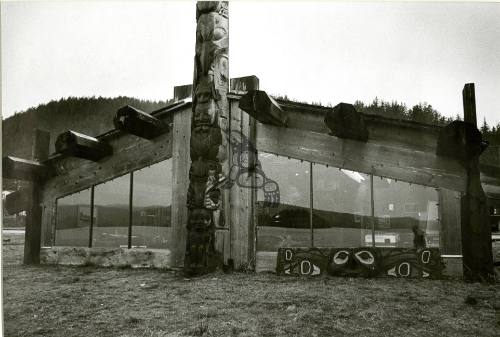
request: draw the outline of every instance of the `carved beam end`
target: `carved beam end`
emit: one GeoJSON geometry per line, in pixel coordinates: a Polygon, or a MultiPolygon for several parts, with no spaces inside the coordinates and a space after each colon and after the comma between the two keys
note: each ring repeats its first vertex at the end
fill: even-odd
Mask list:
{"type": "Polygon", "coordinates": [[[352,104],[340,103],[325,115],[325,123],[331,131],[331,135],[341,138],[350,139],[365,142],[368,140],[369,134],[364,118],[363,114],[357,111],[352,104]]]}
{"type": "Polygon", "coordinates": [[[230,81],[230,91],[233,92],[239,93],[243,93],[243,94],[250,90],[258,90],[259,88],[259,79],[255,75],[251,75],[251,76],[240,77],[236,78],[232,78],[230,81]]]}
{"type": "Polygon", "coordinates": [[[12,179],[33,181],[35,179],[43,177],[47,172],[46,166],[37,161],[23,159],[11,156],[7,156],[2,159],[3,179],[12,179]]]}
{"type": "Polygon", "coordinates": [[[152,139],[164,133],[168,132],[168,126],[160,120],[153,116],[136,108],[127,105],[119,109],[116,113],[113,122],[116,128],[145,139],[152,139]]]}
{"type": "Polygon", "coordinates": [[[287,123],[287,118],[286,114],[278,103],[264,91],[256,90],[250,90],[243,96],[242,96],[239,102],[239,108],[246,112],[258,121],[264,124],[286,127],[287,123]]]}
{"type": "Polygon", "coordinates": [[[7,195],[5,201],[5,208],[8,214],[12,215],[20,212],[25,211],[30,209],[32,205],[32,196],[30,188],[25,188],[20,190],[13,192],[7,195]]]}
{"type": "Polygon", "coordinates": [[[112,147],[108,144],[93,137],[89,136],[71,130],[60,134],[57,138],[55,144],[56,151],[62,154],[94,161],[98,161],[103,158],[112,154],[113,152],[112,147]]]}
{"type": "Polygon", "coordinates": [[[488,145],[488,142],[482,140],[482,135],[475,125],[471,123],[460,121],[453,121],[441,129],[438,138],[436,152],[437,156],[444,156],[453,158],[464,162],[469,160],[475,156],[480,155],[485,150],[488,145]]]}
{"type": "Polygon", "coordinates": [[[189,85],[185,85],[175,86],[174,89],[174,100],[177,101],[192,97],[192,84],[187,84],[189,85]]]}

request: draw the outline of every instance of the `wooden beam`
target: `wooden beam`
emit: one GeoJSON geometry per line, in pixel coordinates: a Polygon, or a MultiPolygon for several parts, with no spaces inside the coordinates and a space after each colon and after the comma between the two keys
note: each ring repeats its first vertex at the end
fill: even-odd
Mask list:
{"type": "Polygon", "coordinates": [[[244,94],[250,90],[258,90],[259,86],[259,78],[254,75],[250,76],[246,76],[244,77],[232,78],[230,81],[230,88],[231,92],[238,93],[242,93],[244,94]]]}
{"type": "Polygon", "coordinates": [[[32,203],[31,188],[25,188],[20,190],[13,192],[7,195],[5,199],[5,208],[8,214],[12,215],[24,211],[31,209],[32,203]]]}
{"type": "Polygon", "coordinates": [[[168,125],[157,118],[147,113],[128,105],[119,109],[116,113],[113,122],[116,128],[145,139],[153,139],[166,132],[168,132],[168,125]]]}
{"type": "Polygon", "coordinates": [[[50,132],[42,129],[35,128],[33,131],[32,157],[32,159],[41,162],[45,161],[49,157],[50,141],[50,132]]]}
{"type": "Polygon", "coordinates": [[[361,172],[400,180],[426,186],[448,188],[452,190],[465,191],[465,170],[457,161],[447,158],[438,156],[431,152],[419,151],[407,148],[378,144],[370,142],[365,143],[333,137],[325,134],[265,125],[257,125],[257,146],[258,150],[332,166],[361,172]]]}
{"type": "Polygon", "coordinates": [[[11,156],[5,156],[2,161],[2,173],[4,179],[10,179],[25,180],[32,181],[42,177],[46,174],[47,170],[44,165],[37,161],[24,159],[11,156]]]}
{"type": "Polygon", "coordinates": [[[357,111],[352,104],[342,103],[338,103],[332,110],[328,111],[325,117],[325,123],[331,131],[331,134],[337,137],[367,142],[369,133],[365,123],[363,114],[357,111]]]}
{"type": "Polygon", "coordinates": [[[440,156],[444,156],[456,159],[465,164],[475,156],[479,156],[487,146],[487,143],[482,141],[482,136],[476,126],[469,122],[457,121],[453,121],[441,129],[437,141],[436,154],[440,156]]]}
{"type": "Polygon", "coordinates": [[[242,96],[239,102],[239,108],[246,112],[251,116],[261,123],[279,126],[287,126],[287,117],[285,113],[278,103],[264,91],[256,90],[250,90],[243,96],[242,96]]]}
{"type": "Polygon", "coordinates": [[[59,153],[93,161],[98,161],[103,158],[112,154],[113,152],[112,147],[108,144],[93,137],[89,136],[71,130],[60,134],[57,138],[55,145],[56,151],[59,153]]]}
{"type": "Polygon", "coordinates": [[[187,98],[191,98],[192,94],[192,84],[187,84],[189,85],[185,85],[175,86],[174,89],[174,100],[177,101],[187,98]]]}

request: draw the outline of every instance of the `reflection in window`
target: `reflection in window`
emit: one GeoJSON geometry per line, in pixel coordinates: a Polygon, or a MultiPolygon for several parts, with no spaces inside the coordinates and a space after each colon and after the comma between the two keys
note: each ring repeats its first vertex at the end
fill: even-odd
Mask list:
{"type": "Polygon", "coordinates": [[[364,246],[364,234],[371,234],[371,210],[370,187],[370,176],[365,174],[316,164],[313,168],[313,205],[314,247],[355,247],[364,246]]]}
{"type": "Polygon", "coordinates": [[[130,175],[127,174],[94,187],[94,217],[92,247],[128,247],[129,209],[130,175]]]}
{"type": "Polygon", "coordinates": [[[278,207],[265,207],[264,202],[264,195],[261,189],[257,194],[257,209],[258,219],[257,242],[257,250],[271,252],[276,252],[279,247],[303,247],[311,245],[310,215],[309,216],[310,202],[310,163],[279,156],[267,153],[259,153],[259,160],[266,177],[277,182],[280,193],[280,203],[278,207]]]}
{"type": "Polygon", "coordinates": [[[132,244],[133,247],[155,248],[168,248],[171,244],[171,205],[172,197],[171,193],[172,183],[172,160],[166,160],[143,169],[133,172],[133,191],[132,244]]]}
{"type": "MultiPolygon", "coordinates": [[[[375,226],[375,245],[382,247],[401,247],[414,248],[414,237],[413,228],[418,228],[421,234],[425,236],[426,243],[428,247],[439,247],[438,197],[436,189],[394,180],[386,178],[382,178],[374,176],[374,204],[375,226]]],[[[372,241],[371,237],[367,237],[366,241],[370,246],[372,241]]]]}
{"type": "Polygon", "coordinates": [[[55,244],[58,246],[65,246],[88,247],[89,243],[89,235],[91,220],[90,216],[91,190],[87,189],[64,197],[57,199],[56,226],[56,235],[55,244]]]}

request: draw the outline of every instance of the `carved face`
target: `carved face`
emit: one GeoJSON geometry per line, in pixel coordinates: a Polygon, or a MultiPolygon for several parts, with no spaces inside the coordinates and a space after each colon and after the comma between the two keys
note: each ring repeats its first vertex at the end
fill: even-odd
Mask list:
{"type": "Polygon", "coordinates": [[[201,209],[196,209],[192,210],[189,219],[190,226],[195,229],[202,230],[208,228],[210,224],[211,220],[211,211],[206,209],[203,209],[199,208],[201,209]]]}
{"type": "Polygon", "coordinates": [[[212,70],[216,55],[227,53],[229,43],[228,36],[228,19],[221,15],[215,12],[209,12],[200,16],[198,20],[196,35],[196,55],[199,61],[199,70],[200,75],[207,75],[212,70]]]}

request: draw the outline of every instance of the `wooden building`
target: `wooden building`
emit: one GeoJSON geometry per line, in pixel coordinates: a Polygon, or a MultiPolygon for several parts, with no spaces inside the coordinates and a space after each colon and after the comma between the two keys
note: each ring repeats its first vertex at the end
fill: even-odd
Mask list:
{"type": "MultiPolygon", "coordinates": [[[[377,247],[413,247],[412,227],[417,224],[427,235],[428,247],[438,247],[448,262],[448,268],[457,268],[453,261],[461,255],[461,197],[466,187],[466,171],[457,160],[436,154],[439,135],[444,128],[414,122],[394,120],[372,115],[362,115],[368,134],[366,142],[334,136],[324,119],[334,108],[271,99],[264,91],[244,91],[249,81],[258,86],[256,77],[233,79],[230,94],[229,166],[234,168],[231,173],[232,185],[224,190],[223,225],[216,228],[216,249],[222,253],[226,264],[232,260],[236,268],[248,268],[263,271],[275,271],[277,251],[279,247],[355,247],[371,246],[373,236],[377,247]],[[260,122],[243,110],[248,102],[264,102],[255,109],[278,109],[286,124],[276,125],[260,122]],[[277,190],[268,190],[275,183],[277,190]],[[252,158],[254,149],[258,155],[252,158]]],[[[187,219],[187,188],[190,164],[189,146],[192,105],[190,98],[182,98],[175,103],[150,115],[166,126],[153,139],[147,139],[124,129],[115,129],[95,138],[96,143],[107,143],[108,149],[101,158],[83,158],[91,145],[54,154],[42,162],[48,172],[39,184],[41,213],[41,260],[50,263],[122,265],[169,267],[183,267],[187,219]]],[[[483,186],[493,201],[500,193],[500,179],[482,173],[483,186]]]]}
{"type": "MultiPolygon", "coordinates": [[[[480,136],[475,138],[477,129],[470,116],[475,117],[474,97],[468,84],[464,93],[465,122],[441,127],[414,122],[397,120],[357,112],[352,105],[341,103],[334,108],[275,99],[259,89],[258,77],[252,76],[233,79],[212,98],[219,105],[217,118],[221,121],[205,121],[198,111],[211,108],[202,100],[205,65],[200,60],[194,84],[174,88],[175,103],[157,111],[147,113],[126,106],[116,112],[114,129],[94,138],[71,131],[61,134],[56,141],[56,153],[48,156],[48,139],[42,131],[36,133],[32,160],[4,157],[4,177],[32,180],[34,186],[23,192],[12,193],[6,203],[12,211],[28,210],[25,263],[59,263],[63,264],[128,265],[142,267],[183,268],[191,240],[189,218],[196,207],[210,209],[210,223],[216,255],[228,266],[259,271],[275,271],[280,248],[308,247],[331,248],[355,247],[414,248],[414,228],[425,234],[427,247],[438,249],[446,264],[445,273],[462,274],[462,253],[469,234],[466,229],[479,225],[465,221],[471,214],[466,209],[478,199],[479,211],[486,206],[486,200],[469,191],[483,187],[493,205],[500,199],[500,166],[491,165],[482,170],[479,184],[479,156],[482,150],[480,136]],[[207,176],[200,187],[193,182],[198,179],[195,162],[204,160],[202,155],[193,155],[197,148],[204,149],[214,136],[199,138],[191,132],[206,132],[207,125],[218,130],[217,157],[214,179],[219,180],[217,201],[210,206],[193,206],[198,197],[206,205],[208,195],[217,189],[205,188],[207,176]],[[467,194],[480,197],[465,200],[467,194]]],[[[215,9],[199,7],[198,24],[215,9]]],[[[490,224],[481,224],[478,233],[483,243],[490,224]]],[[[218,15],[227,16],[227,4],[216,7],[218,15]]],[[[486,219],[483,214],[476,220],[486,219]]]]}

